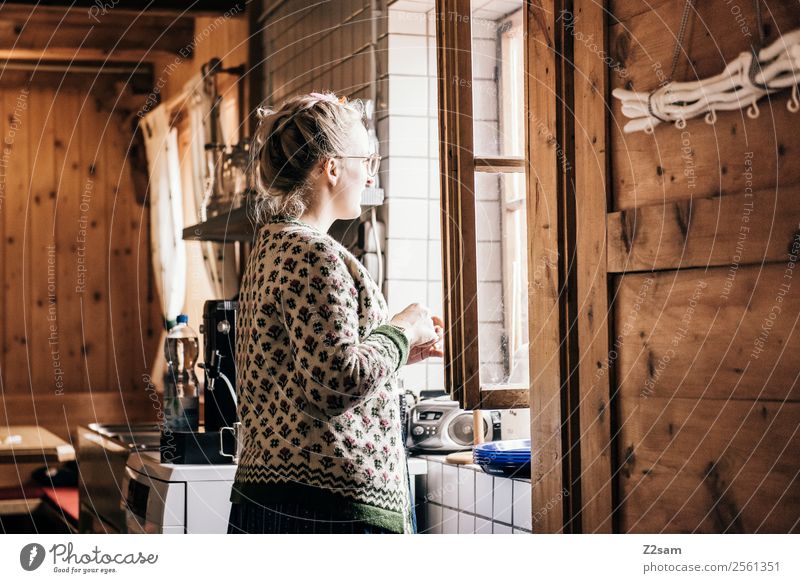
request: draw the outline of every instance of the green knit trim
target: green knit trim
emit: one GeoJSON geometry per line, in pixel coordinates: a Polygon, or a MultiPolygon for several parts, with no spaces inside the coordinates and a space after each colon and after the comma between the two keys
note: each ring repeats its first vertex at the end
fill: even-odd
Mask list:
{"type": "Polygon", "coordinates": [[[405,334],[398,328],[390,324],[383,324],[374,329],[372,334],[381,334],[389,338],[397,347],[400,354],[400,360],[397,369],[405,365],[408,359],[409,351],[409,341],[405,334]]]}
{"type": "Polygon", "coordinates": [[[404,533],[404,522],[402,513],[389,510],[366,504],[353,501],[337,494],[320,488],[298,483],[284,484],[271,484],[241,483],[235,482],[231,490],[230,501],[235,504],[244,501],[268,506],[281,503],[293,503],[325,511],[338,520],[356,520],[397,533],[404,533]]]}

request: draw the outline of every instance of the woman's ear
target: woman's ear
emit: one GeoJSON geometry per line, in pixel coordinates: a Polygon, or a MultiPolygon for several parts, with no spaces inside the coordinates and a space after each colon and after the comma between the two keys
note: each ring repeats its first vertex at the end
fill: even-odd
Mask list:
{"type": "Polygon", "coordinates": [[[322,171],[331,187],[335,186],[337,184],[340,174],[340,170],[338,162],[335,158],[328,158],[322,162],[322,171]]]}

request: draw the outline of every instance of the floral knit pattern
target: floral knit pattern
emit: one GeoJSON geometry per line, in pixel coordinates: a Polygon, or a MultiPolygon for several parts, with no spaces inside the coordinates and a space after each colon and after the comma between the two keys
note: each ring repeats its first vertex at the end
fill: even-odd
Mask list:
{"type": "Polygon", "coordinates": [[[401,433],[399,404],[394,379],[397,369],[407,361],[408,341],[389,325],[386,303],[376,284],[358,260],[331,237],[299,222],[275,220],[259,229],[242,283],[237,324],[237,383],[239,418],[242,424],[242,451],[236,475],[236,486],[251,488],[259,485],[299,483],[322,488],[354,502],[401,515],[405,532],[410,532],[408,479],[401,433]]]}

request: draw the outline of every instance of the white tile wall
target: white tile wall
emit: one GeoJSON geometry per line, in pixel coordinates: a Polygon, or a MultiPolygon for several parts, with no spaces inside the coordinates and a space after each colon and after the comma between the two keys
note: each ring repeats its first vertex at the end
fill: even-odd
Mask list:
{"type": "Polygon", "coordinates": [[[503,355],[501,349],[501,341],[503,336],[504,328],[501,324],[485,324],[482,329],[479,338],[479,347],[480,357],[482,362],[490,362],[499,363],[503,361],[503,355]]]}
{"type": "Polygon", "coordinates": [[[502,295],[502,283],[479,282],[478,287],[478,316],[480,322],[502,322],[503,318],[502,295]]]}
{"type": "Polygon", "coordinates": [[[426,297],[429,283],[424,282],[397,280],[387,280],[386,287],[386,291],[388,307],[390,314],[396,314],[411,303],[423,301],[426,297]]]}
{"type": "Polygon", "coordinates": [[[444,368],[442,358],[428,359],[428,390],[444,390],[445,386],[444,379],[444,368]]]}
{"type": "Polygon", "coordinates": [[[427,491],[423,493],[418,493],[419,498],[424,500],[429,503],[442,503],[443,497],[442,481],[443,473],[443,464],[434,462],[429,460],[427,466],[427,491]]]}
{"type": "Polygon", "coordinates": [[[459,512],[458,534],[475,534],[475,517],[473,514],[469,514],[465,512],[459,512]]]}
{"type": "Polygon", "coordinates": [[[475,120],[473,126],[475,150],[476,155],[483,156],[495,156],[499,155],[498,133],[496,121],[487,121],[475,120]]]}
{"type": "Polygon", "coordinates": [[[499,479],[495,481],[493,503],[493,521],[512,524],[512,499],[513,485],[512,480],[507,480],[499,479]]]}
{"type": "Polygon", "coordinates": [[[427,287],[427,299],[428,305],[432,313],[443,316],[443,289],[441,280],[436,282],[428,282],[427,287]]]}
{"type": "MultiPolygon", "coordinates": [[[[428,225],[429,239],[441,239],[441,212],[440,201],[437,195],[437,200],[429,200],[428,207],[428,225]]],[[[438,188],[437,190],[437,194],[438,196],[438,188]]]]}
{"type": "Polygon", "coordinates": [[[436,504],[425,504],[425,516],[426,520],[423,526],[418,524],[420,533],[429,534],[441,534],[443,511],[443,506],[436,504]]]}
{"type": "Polygon", "coordinates": [[[437,71],[437,57],[435,40],[435,36],[428,35],[427,63],[429,74],[432,75],[437,71]]]}
{"type": "Polygon", "coordinates": [[[442,521],[441,530],[442,534],[458,534],[458,514],[457,510],[446,507],[443,507],[442,516],[442,521]]]}
{"type": "Polygon", "coordinates": [[[502,282],[502,251],[500,242],[477,242],[477,265],[480,281],[487,282],[502,282]]]}
{"type": "Polygon", "coordinates": [[[422,35],[426,34],[427,28],[427,16],[425,12],[410,12],[402,10],[398,10],[393,6],[389,11],[388,33],[393,34],[405,34],[422,35]]]}
{"type": "Polygon", "coordinates": [[[391,106],[391,115],[399,115],[428,117],[428,108],[429,98],[428,94],[429,86],[427,76],[409,76],[397,75],[392,77],[389,86],[389,102],[391,106]]]}
{"type": "Polygon", "coordinates": [[[443,475],[442,479],[443,487],[443,494],[442,501],[443,505],[455,508],[459,508],[459,503],[458,499],[460,486],[459,481],[458,466],[447,464],[443,464],[443,475]]]}
{"type": "Polygon", "coordinates": [[[390,196],[386,202],[388,216],[387,235],[390,238],[413,239],[428,240],[428,225],[424,219],[428,211],[428,202],[423,200],[394,198],[390,196]]]}
{"type": "Polygon", "coordinates": [[[424,506],[417,506],[420,519],[420,533],[510,533],[514,530],[530,533],[531,527],[530,481],[497,477],[484,473],[476,465],[460,466],[443,463],[444,456],[427,456],[428,474],[425,485],[416,497],[424,506]]]}
{"type": "Polygon", "coordinates": [[[438,81],[435,75],[436,67],[435,52],[431,50],[430,54],[433,54],[433,63],[430,70],[435,73],[429,76],[429,93],[430,99],[428,112],[430,117],[436,117],[438,114],[438,102],[437,97],[438,85],[438,81]]]}
{"type": "Polygon", "coordinates": [[[499,200],[500,184],[498,174],[476,173],[475,178],[475,184],[476,198],[479,200],[490,200],[494,201],[499,200]]]}
{"type": "Polygon", "coordinates": [[[413,198],[428,199],[429,183],[428,177],[429,167],[429,162],[427,158],[390,157],[381,163],[381,184],[390,196],[402,198],[413,198]]]}
{"type": "Polygon", "coordinates": [[[390,6],[392,10],[419,12],[425,13],[431,9],[431,0],[397,0],[396,2],[392,2],[390,6]]]}
{"type": "Polygon", "coordinates": [[[428,279],[427,261],[428,257],[428,240],[417,240],[389,238],[386,244],[386,277],[395,280],[424,280],[428,279]]]}
{"type": "Polygon", "coordinates": [[[417,35],[390,35],[388,43],[388,74],[393,75],[427,75],[428,41],[427,36],[417,35]]]}
{"type": "Polygon", "coordinates": [[[458,508],[471,513],[475,513],[475,470],[462,467],[458,469],[459,475],[458,504],[458,508]]]}
{"type": "Polygon", "coordinates": [[[398,373],[403,382],[404,389],[409,389],[414,391],[418,391],[427,386],[427,364],[423,362],[404,366],[398,373]]]}
{"type": "Polygon", "coordinates": [[[513,523],[514,527],[528,530],[532,530],[531,493],[531,486],[530,482],[514,480],[513,483],[513,523]]]}
{"type": "Polygon", "coordinates": [[[427,279],[430,281],[440,281],[443,279],[442,264],[442,248],[440,240],[429,240],[425,242],[427,243],[427,279]]]}
{"type": "Polygon", "coordinates": [[[388,156],[427,157],[429,151],[428,116],[408,116],[390,115],[379,122],[378,127],[380,142],[380,150],[383,155],[388,156]]]}
{"type": "Polygon", "coordinates": [[[475,534],[492,534],[492,521],[476,516],[475,519],[475,534]]]}
{"type": "MultiPolygon", "coordinates": [[[[430,200],[440,201],[441,179],[439,169],[439,162],[438,157],[431,156],[429,159],[429,164],[427,172],[429,195],[430,200]]],[[[430,236],[434,236],[432,232],[430,236]]],[[[433,154],[437,156],[439,154],[433,154]]]]}
{"type": "Polygon", "coordinates": [[[497,54],[497,46],[494,39],[473,39],[472,48],[472,73],[474,78],[479,79],[495,79],[495,69],[498,65],[497,54]]]}
{"type": "Polygon", "coordinates": [[[493,509],[493,499],[494,477],[483,472],[476,472],[476,484],[475,491],[476,495],[475,510],[477,515],[482,516],[488,519],[492,519],[493,509]]]}
{"type": "Polygon", "coordinates": [[[476,228],[478,241],[501,241],[500,226],[500,207],[495,203],[481,200],[476,203],[476,228]]]}
{"type": "Polygon", "coordinates": [[[498,115],[498,93],[497,84],[492,80],[482,80],[478,79],[473,82],[473,111],[475,118],[484,120],[489,119],[497,119],[498,115]]]}

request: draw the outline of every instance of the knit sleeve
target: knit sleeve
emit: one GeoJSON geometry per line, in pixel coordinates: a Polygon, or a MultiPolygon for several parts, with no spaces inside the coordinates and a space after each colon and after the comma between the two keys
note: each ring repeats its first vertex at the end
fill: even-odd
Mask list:
{"type": "Polygon", "coordinates": [[[294,381],[304,392],[308,400],[329,417],[334,417],[370,397],[385,385],[391,375],[406,362],[409,348],[405,335],[397,329],[387,325],[378,326],[363,340],[359,338],[359,301],[356,283],[339,251],[321,237],[298,244],[290,257],[285,258],[279,268],[279,302],[290,341],[292,357],[294,361],[294,381]]]}

